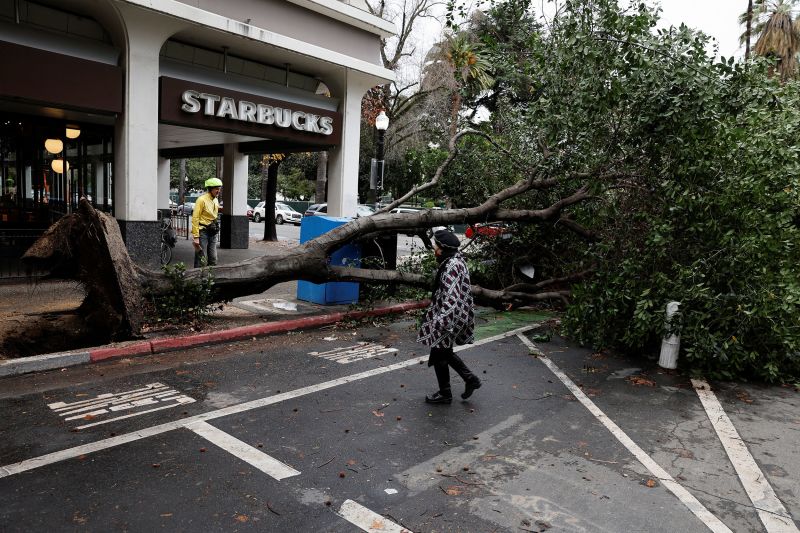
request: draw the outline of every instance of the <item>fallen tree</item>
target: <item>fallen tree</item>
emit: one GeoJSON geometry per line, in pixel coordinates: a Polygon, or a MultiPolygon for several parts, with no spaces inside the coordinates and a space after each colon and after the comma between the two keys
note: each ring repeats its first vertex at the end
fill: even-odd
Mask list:
{"type": "MultiPolygon", "coordinates": [[[[277,283],[293,280],[304,280],[317,283],[332,281],[355,281],[423,287],[430,285],[430,278],[424,274],[331,265],[327,259],[332,252],[346,244],[388,233],[413,233],[425,228],[488,221],[510,221],[532,223],[557,223],[587,239],[593,239],[593,234],[567,217],[567,208],[592,198],[586,185],[542,209],[505,209],[503,203],[526,193],[554,188],[561,180],[546,175],[539,167],[530,170],[525,178],[487,198],[482,204],[468,208],[396,214],[387,212],[393,205],[372,216],[358,218],[315,239],[268,256],[259,257],[233,264],[213,267],[213,301],[227,301],[239,296],[261,293],[277,283]]],[[[128,255],[115,219],[96,210],[84,198],[76,213],[64,217],[51,227],[23,256],[24,261],[39,268],[50,269],[52,277],[79,281],[87,288],[87,297],[79,312],[87,329],[95,333],[97,341],[123,340],[137,335],[141,332],[143,302],[168,296],[175,286],[164,272],[149,270],[133,263],[128,255]]],[[[504,291],[474,286],[473,293],[478,303],[498,307],[527,304],[549,299],[564,300],[569,293],[567,289],[551,287],[582,279],[585,273],[529,284],[518,284],[504,291]]],[[[456,155],[459,140],[466,135],[480,136],[495,144],[487,134],[467,129],[453,137],[450,144],[451,154],[439,167],[431,182],[423,187],[432,187],[456,155]]],[[[188,269],[184,276],[188,283],[199,282],[206,273],[203,269],[188,269]]]]}

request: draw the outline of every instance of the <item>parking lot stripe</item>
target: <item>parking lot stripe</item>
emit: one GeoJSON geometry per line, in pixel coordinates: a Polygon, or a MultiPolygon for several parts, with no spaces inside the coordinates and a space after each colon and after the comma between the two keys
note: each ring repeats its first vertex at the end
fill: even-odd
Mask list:
{"type": "MultiPolygon", "coordinates": [[[[108,438],[98,441],[51,453],[7,465],[0,466],[0,478],[9,476],[58,462],[74,458],[182,428],[191,423],[219,418],[278,403],[305,395],[418,364],[427,360],[429,356],[425,355],[390,365],[373,369],[325,382],[235,405],[193,416],[182,420],[172,421],[133,432],[108,438]]],[[[542,324],[536,323],[477,341],[471,345],[458,346],[454,351],[462,351],[503,339],[540,327],[542,324]]]]}
{"type": "Polygon", "coordinates": [[[519,334],[520,339],[540,361],[546,365],[572,393],[612,434],[643,465],[694,514],[712,531],[716,533],[732,533],[730,529],[713,514],[686,489],[679,484],[620,428],[582,392],[578,386],[530,340],[526,336],[519,334]]]}
{"type": "Polygon", "coordinates": [[[748,496],[752,502],[765,528],[768,533],[797,533],[798,529],[790,515],[777,496],[722,407],[718,399],[704,379],[691,379],[692,383],[709,418],[748,496]]]}
{"type": "Polygon", "coordinates": [[[300,472],[223,431],[205,422],[201,421],[186,425],[186,428],[194,432],[205,439],[277,480],[280,480],[301,474],[300,472]]]}
{"type": "Polygon", "coordinates": [[[371,533],[411,533],[411,531],[395,523],[376,513],[352,500],[347,499],[343,502],[338,512],[340,516],[363,531],[371,533]]]}

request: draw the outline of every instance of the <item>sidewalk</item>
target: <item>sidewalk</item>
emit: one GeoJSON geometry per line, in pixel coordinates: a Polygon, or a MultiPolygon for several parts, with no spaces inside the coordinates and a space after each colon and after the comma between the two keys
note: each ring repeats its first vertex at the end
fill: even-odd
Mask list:
{"type": "MultiPolygon", "coordinates": [[[[368,311],[353,311],[349,305],[321,305],[298,300],[296,296],[297,282],[293,281],[275,285],[263,293],[237,298],[213,312],[202,331],[192,331],[189,326],[143,331],[143,338],[114,344],[12,359],[6,359],[0,352],[0,377],[99,361],[111,358],[155,353],[258,336],[323,326],[345,320],[403,312],[425,306],[428,302],[417,302],[380,306],[368,311]]],[[[18,327],[23,321],[53,313],[67,313],[77,310],[86,294],[77,282],[47,281],[33,285],[25,283],[0,285],[0,337],[18,327]]],[[[240,250],[218,249],[218,265],[231,264],[251,258],[276,253],[280,248],[292,244],[284,241],[273,243],[251,240],[249,249],[240,250]]],[[[180,239],[174,248],[171,264],[183,262],[191,268],[194,253],[191,241],[180,239]]]]}

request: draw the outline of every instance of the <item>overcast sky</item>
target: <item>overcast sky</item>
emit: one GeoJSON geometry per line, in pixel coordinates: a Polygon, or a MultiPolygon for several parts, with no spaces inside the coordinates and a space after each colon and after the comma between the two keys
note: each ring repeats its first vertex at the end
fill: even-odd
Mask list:
{"type": "Polygon", "coordinates": [[[740,49],[738,39],[743,30],[738,24],[738,16],[747,9],[747,0],[660,0],[662,8],[662,23],[665,27],[672,25],[678,26],[682,23],[700,30],[716,39],[719,44],[719,54],[725,57],[735,56],[741,58],[744,54],[744,49],[740,49]]]}

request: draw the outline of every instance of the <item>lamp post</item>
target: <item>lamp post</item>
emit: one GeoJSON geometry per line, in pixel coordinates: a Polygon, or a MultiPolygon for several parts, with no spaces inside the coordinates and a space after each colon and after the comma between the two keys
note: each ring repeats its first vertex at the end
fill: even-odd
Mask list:
{"type": "Polygon", "coordinates": [[[371,182],[371,188],[376,189],[376,209],[379,209],[382,195],[384,172],[384,145],[385,133],[389,124],[389,119],[383,110],[375,119],[375,126],[377,131],[376,156],[372,163],[371,182]]]}

